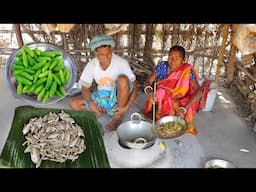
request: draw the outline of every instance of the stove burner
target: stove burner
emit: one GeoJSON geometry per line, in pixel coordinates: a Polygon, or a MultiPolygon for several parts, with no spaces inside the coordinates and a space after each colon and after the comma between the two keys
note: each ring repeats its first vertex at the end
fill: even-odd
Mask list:
{"type": "Polygon", "coordinates": [[[120,139],[118,139],[118,142],[120,146],[126,149],[132,149],[130,148],[129,147],[124,145],[124,144],[121,143],[120,139]]]}
{"type": "MultiPolygon", "coordinates": [[[[119,140],[121,139],[118,139],[118,142],[120,146],[126,149],[134,149],[124,144],[119,140]]],[[[147,149],[153,146],[154,144],[154,142],[151,142],[153,143],[143,148],[141,148],[142,150],[147,149]]],[[[137,143],[138,145],[140,141],[138,141],[137,143]]],[[[143,144],[142,141],[141,143],[143,144]]]]}

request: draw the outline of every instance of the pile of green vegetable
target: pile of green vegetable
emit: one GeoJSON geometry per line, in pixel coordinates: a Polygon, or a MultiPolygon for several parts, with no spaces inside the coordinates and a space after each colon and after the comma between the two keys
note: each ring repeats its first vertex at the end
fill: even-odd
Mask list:
{"type": "Polygon", "coordinates": [[[31,95],[36,95],[37,101],[41,101],[46,104],[50,98],[53,97],[61,98],[66,95],[65,88],[64,88],[68,83],[70,79],[70,72],[64,64],[62,52],[58,51],[43,51],[37,48],[31,49],[26,45],[16,54],[17,60],[13,65],[13,74],[15,78],[17,85],[17,94],[20,96],[24,94],[31,95]]]}

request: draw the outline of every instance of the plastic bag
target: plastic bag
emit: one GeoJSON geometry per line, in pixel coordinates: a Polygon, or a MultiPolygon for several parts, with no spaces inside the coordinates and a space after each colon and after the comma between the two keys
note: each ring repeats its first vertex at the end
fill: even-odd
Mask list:
{"type": "Polygon", "coordinates": [[[70,32],[70,30],[76,25],[74,24],[57,24],[57,28],[58,28],[60,32],[66,33],[70,32]]]}
{"type": "Polygon", "coordinates": [[[41,29],[49,35],[50,35],[51,32],[56,30],[57,24],[41,24],[41,29]]]}
{"type": "Polygon", "coordinates": [[[59,30],[61,32],[66,33],[70,32],[70,31],[74,26],[76,24],[41,24],[41,26],[42,30],[46,32],[49,36],[52,31],[56,31],[59,30]]]}
{"type": "Polygon", "coordinates": [[[237,26],[237,28],[236,32],[234,36],[233,43],[241,52],[244,55],[248,54],[252,54],[256,52],[256,24],[241,24],[237,26]]]}

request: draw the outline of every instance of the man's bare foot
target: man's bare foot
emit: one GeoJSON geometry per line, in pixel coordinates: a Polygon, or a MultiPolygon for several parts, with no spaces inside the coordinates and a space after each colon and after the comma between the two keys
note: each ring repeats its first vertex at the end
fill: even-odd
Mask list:
{"type": "Polygon", "coordinates": [[[113,131],[117,129],[117,128],[120,124],[121,123],[121,119],[117,117],[113,117],[111,121],[109,121],[111,122],[106,125],[106,129],[109,131],[113,131]]]}

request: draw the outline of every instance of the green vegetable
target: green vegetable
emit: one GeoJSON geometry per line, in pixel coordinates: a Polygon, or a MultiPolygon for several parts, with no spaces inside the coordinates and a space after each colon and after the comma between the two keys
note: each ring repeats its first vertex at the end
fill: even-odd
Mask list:
{"type": "Polygon", "coordinates": [[[47,91],[50,87],[52,83],[53,77],[52,79],[52,74],[50,71],[48,74],[47,81],[45,87],[45,88],[47,91]]]}
{"type": "Polygon", "coordinates": [[[64,69],[65,83],[65,84],[69,84],[68,83],[70,79],[70,74],[69,70],[65,67],[64,69]]]}
{"type": "Polygon", "coordinates": [[[40,101],[43,99],[45,93],[45,89],[43,88],[40,92],[37,97],[37,100],[40,101]]]}
{"type": "Polygon", "coordinates": [[[24,71],[22,70],[15,70],[13,73],[15,76],[19,75],[24,71]]]}
{"type": "Polygon", "coordinates": [[[39,78],[45,77],[48,76],[48,75],[50,71],[49,70],[44,72],[43,72],[39,74],[39,78]]]}
{"type": "Polygon", "coordinates": [[[51,63],[51,61],[49,61],[43,66],[42,71],[43,72],[47,71],[51,63]]]}
{"type": "Polygon", "coordinates": [[[65,79],[64,74],[62,70],[60,70],[59,73],[59,75],[62,85],[66,84],[65,81],[65,79]]]}
{"type": "Polygon", "coordinates": [[[41,72],[41,69],[38,69],[35,74],[34,76],[33,83],[37,82],[38,79],[41,72]]]}
{"type": "Polygon", "coordinates": [[[26,93],[27,91],[30,87],[30,85],[25,85],[23,88],[23,93],[26,93]]]}
{"type": "Polygon", "coordinates": [[[62,96],[65,96],[66,94],[65,89],[61,86],[60,85],[58,90],[60,91],[60,92],[62,96]]]}
{"type": "Polygon", "coordinates": [[[16,76],[16,80],[20,83],[22,83],[26,85],[31,85],[32,83],[32,82],[24,77],[20,76],[16,76]]]}
{"type": "Polygon", "coordinates": [[[58,85],[61,85],[61,82],[57,76],[57,74],[56,76],[53,72],[52,74],[54,81],[56,81],[58,85]]]}
{"type": "Polygon", "coordinates": [[[51,64],[49,68],[51,70],[55,68],[57,66],[59,62],[59,59],[60,58],[56,57],[51,64]]]}
{"type": "Polygon", "coordinates": [[[22,65],[23,66],[15,64],[14,63],[13,68],[14,72],[16,70],[24,69],[24,66],[22,65]]]}
{"type": "Polygon", "coordinates": [[[53,81],[50,88],[49,95],[51,97],[55,94],[57,87],[57,82],[55,81],[53,81]]]}
{"type": "Polygon", "coordinates": [[[62,53],[58,51],[42,51],[38,48],[32,49],[26,45],[15,55],[18,59],[13,65],[13,72],[15,79],[17,83],[17,94],[20,95],[27,93],[28,94],[33,94],[37,95],[37,100],[42,102],[47,103],[50,98],[54,96],[60,98],[66,95],[66,92],[64,86],[69,82],[71,73],[69,71],[65,66],[63,60],[62,53]]]}
{"type": "Polygon", "coordinates": [[[56,90],[55,94],[57,98],[62,98],[64,95],[61,94],[59,90],[56,90]]]}
{"type": "Polygon", "coordinates": [[[44,85],[41,85],[37,87],[36,88],[34,92],[34,93],[38,95],[42,89],[43,87],[44,89],[44,85]]]}
{"type": "Polygon", "coordinates": [[[56,52],[50,51],[46,51],[44,52],[43,53],[42,51],[41,56],[48,57],[55,57],[56,56],[56,52]]]}
{"type": "Polygon", "coordinates": [[[39,62],[32,67],[32,70],[36,70],[40,68],[41,70],[42,66],[45,66],[43,65],[47,62],[46,61],[42,61],[40,62],[39,62]]]}
{"type": "Polygon", "coordinates": [[[29,56],[34,57],[35,56],[33,51],[27,46],[25,46],[27,45],[23,46],[23,50],[27,53],[28,53],[29,56]]]}
{"type": "Polygon", "coordinates": [[[30,74],[34,74],[36,72],[30,68],[24,68],[24,71],[30,74]]]}
{"type": "Polygon", "coordinates": [[[47,81],[47,77],[45,77],[40,79],[35,83],[36,87],[37,87],[41,85],[45,82],[47,81]]]}
{"type": "Polygon", "coordinates": [[[27,91],[28,94],[32,94],[35,90],[36,87],[34,83],[33,85],[31,85],[29,89],[27,91]]]}
{"type": "Polygon", "coordinates": [[[23,59],[23,64],[25,67],[29,67],[27,66],[29,65],[26,53],[23,51],[22,57],[23,59]]]}
{"type": "Polygon", "coordinates": [[[47,91],[44,96],[43,99],[43,103],[47,103],[49,99],[50,95],[49,96],[49,91],[47,91]]]}
{"type": "Polygon", "coordinates": [[[32,50],[35,54],[35,56],[40,56],[41,54],[41,50],[40,50],[37,48],[36,48],[32,50]]]}
{"type": "Polygon", "coordinates": [[[23,91],[23,87],[22,83],[18,83],[17,89],[17,93],[18,95],[22,95],[23,91]]]}
{"type": "Polygon", "coordinates": [[[28,79],[29,80],[33,80],[33,76],[28,73],[24,71],[21,73],[20,74],[20,75],[28,79]]]}

